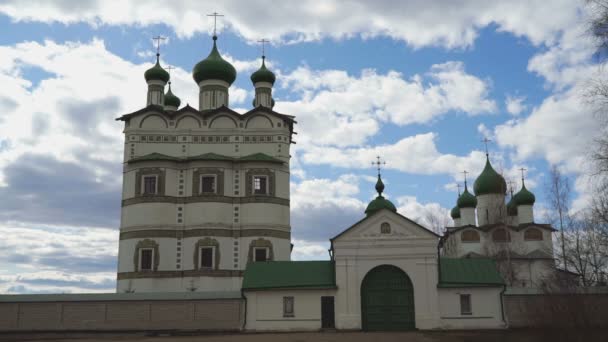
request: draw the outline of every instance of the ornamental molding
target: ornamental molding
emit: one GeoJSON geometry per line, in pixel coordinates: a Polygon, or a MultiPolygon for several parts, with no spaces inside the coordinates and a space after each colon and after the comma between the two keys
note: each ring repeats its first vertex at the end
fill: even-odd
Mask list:
{"type": "Polygon", "coordinates": [[[145,248],[149,248],[153,249],[153,267],[152,272],[153,270],[155,273],[158,269],[160,257],[159,252],[159,245],[156,241],[149,239],[145,239],[140,241],[136,244],[134,256],[134,269],[141,273],[148,273],[152,271],[150,271],[143,271],[139,269],[140,264],[139,263],[140,249],[145,248]]]}

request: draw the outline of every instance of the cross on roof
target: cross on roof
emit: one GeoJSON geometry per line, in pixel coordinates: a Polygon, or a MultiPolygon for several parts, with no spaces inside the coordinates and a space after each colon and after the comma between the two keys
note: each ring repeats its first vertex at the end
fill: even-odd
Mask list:
{"type": "Polygon", "coordinates": [[[206,15],[209,16],[214,17],[214,25],[213,36],[216,37],[217,18],[217,17],[221,17],[225,16],[217,13],[218,12],[214,12],[211,14],[206,15]]]}
{"type": "Polygon", "coordinates": [[[160,49],[161,41],[163,41],[167,39],[167,38],[160,35],[157,36],[152,38],[152,39],[156,41],[157,47],[157,57],[158,57],[160,53],[159,54],[160,49]]]}
{"type": "Polygon", "coordinates": [[[265,44],[271,42],[268,40],[263,38],[260,40],[257,41],[262,44],[262,58],[265,58],[265,44]]]}
{"type": "Polygon", "coordinates": [[[458,196],[460,196],[460,189],[462,186],[458,183],[456,184],[458,191],[458,196]]]}
{"type": "Polygon", "coordinates": [[[483,137],[485,138],[481,141],[484,142],[485,146],[486,155],[488,155],[489,154],[488,149],[488,142],[489,142],[493,141],[491,140],[486,137],[483,137]]]}
{"type": "Polygon", "coordinates": [[[521,171],[522,177],[522,182],[524,179],[524,172],[528,170],[527,169],[522,167],[523,168],[518,169],[521,171]]]}
{"type": "Polygon", "coordinates": [[[511,180],[508,181],[510,190],[511,196],[513,196],[513,186],[514,182],[511,180]]]}
{"type": "Polygon", "coordinates": [[[464,174],[464,180],[465,186],[466,188],[467,180],[467,175],[469,172],[465,170],[461,172],[464,174]]]}
{"type": "Polygon", "coordinates": [[[385,161],[381,161],[381,157],[380,156],[376,156],[377,160],[376,162],[371,162],[371,164],[377,167],[378,175],[379,177],[380,175],[381,167],[382,165],[386,165],[386,163],[385,161]]]}

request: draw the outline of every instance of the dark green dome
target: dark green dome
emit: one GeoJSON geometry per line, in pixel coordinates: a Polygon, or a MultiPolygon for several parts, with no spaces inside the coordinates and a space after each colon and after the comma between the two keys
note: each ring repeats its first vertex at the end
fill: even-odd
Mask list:
{"type": "Polygon", "coordinates": [[[456,206],[451,210],[450,214],[452,218],[452,219],[456,219],[461,218],[460,212],[460,208],[457,206],[456,206]]]}
{"type": "Polygon", "coordinates": [[[386,199],[381,195],[384,189],[384,185],[381,179],[380,175],[378,175],[378,180],[375,187],[378,193],[378,195],[375,199],[370,202],[365,211],[365,214],[368,216],[382,209],[387,209],[391,211],[396,212],[396,208],[393,203],[386,199]]]}
{"type": "Polygon", "coordinates": [[[459,197],[457,201],[457,207],[460,208],[475,208],[477,205],[477,201],[476,197],[471,194],[468,190],[466,185],[465,183],[465,187],[464,191],[459,197]]]}
{"type": "Polygon", "coordinates": [[[527,189],[522,180],[522,189],[517,193],[513,197],[516,204],[517,205],[533,205],[535,202],[535,195],[528,190],[527,189]]]}
{"type": "Polygon", "coordinates": [[[164,102],[165,106],[170,106],[174,107],[179,108],[181,101],[178,97],[173,94],[171,90],[171,84],[169,81],[168,91],[164,96],[164,102]]]}
{"type": "Polygon", "coordinates": [[[262,66],[256,71],[251,75],[251,80],[254,84],[258,82],[267,82],[273,85],[276,79],[275,75],[273,72],[266,68],[265,63],[265,58],[263,55],[262,60],[262,66]]]}
{"type": "Polygon", "coordinates": [[[504,195],[506,192],[506,182],[504,178],[493,169],[491,165],[488,157],[487,156],[486,164],[482,172],[475,181],[474,186],[474,191],[476,196],[488,194],[499,194],[504,195]]]}
{"type": "Polygon", "coordinates": [[[196,64],[193,70],[193,78],[197,84],[205,80],[221,80],[227,82],[230,86],[236,78],[236,70],[231,64],[222,58],[217,48],[216,43],[217,37],[213,36],[213,47],[211,52],[208,57],[196,64]]]}
{"type": "Polygon", "coordinates": [[[155,65],[151,68],[147,70],[144,74],[145,79],[147,82],[153,80],[160,80],[166,83],[167,82],[169,81],[170,77],[169,73],[160,66],[159,61],[159,56],[157,53],[157,60],[155,65]]]}
{"type": "Polygon", "coordinates": [[[510,198],[512,199],[508,202],[507,207],[507,212],[508,216],[517,216],[518,212],[517,209],[517,205],[513,197],[510,198]]]}

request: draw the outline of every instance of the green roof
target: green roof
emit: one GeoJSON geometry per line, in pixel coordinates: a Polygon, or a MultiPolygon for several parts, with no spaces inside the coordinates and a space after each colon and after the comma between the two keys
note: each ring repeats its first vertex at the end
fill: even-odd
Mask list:
{"type": "Polygon", "coordinates": [[[477,201],[476,197],[471,194],[468,190],[466,183],[464,191],[459,197],[457,201],[457,206],[460,208],[475,208],[477,205],[477,201]]]}
{"type": "Polygon", "coordinates": [[[369,203],[364,213],[368,216],[382,209],[387,209],[391,211],[396,212],[396,208],[393,203],[382,196],[382,193],[385,187],[383,183],[379,173],[377,182],[375,186],[376,191],[378,192],[378,196],[373,200],[369,203]]]}
{"type": "Polygon", "coordinates": [[[263,55],[262,60],[262,64],[260,68],[251,75],[251,80],[254,84],[258,82],[267,82],[273,85],[276,79],[275,75],[273,72],[266,68],[265,63],[265,58],[263,55]]]}
{"type": "Polygon", "coordinates": [[[169,81],[170,77],[169,73],[160,66],[159,61],[159,57],[157,53],[157,60],[155,65],[144,73],[144,77],[146,81],[155,80],[160,80],[165,82],[165,83],[169,81]]]}
{"type": "Polygon", "coordinates": [[[517,204],[516,204],[513,196],[511,196],[511,198],[509,202],[507,204],[507,212],[508,216],[516,216],[518,215],[517,204]]]}
{"type": "Polygon", "coordinates": [[[181,101],[178,97],[173,94],[171,88],[171,82],[169,82],[168,89],[168,90],[164,97],[164,102],[165,106],[170,106],[174,107],[179,108],[181,101]]]}
{"type": "Polygon", "coordinates": [[[196,64],[193,70],[193,78],[198,85],[201,81],[214,79],[215,80],[221,80],[227,82],[230,86],[236,78],[236,69],[228,62],[222,58],[217,48],[216,42],[217,38],[215,35],[213,38],[213,47],[208,57],[196,64]]]}
{"type": "Polygon", "coordinates": [[[513,200],[514,200],[516,205],[533,205],[535,202],[535,195],[526,188],[524,184],[522,179],[522,188],[519,192],[514,195],[513,200]]]}
{"type": "Polygon", "coordinates": [[[497,269],[496,264],[493,259],[481,258],[440,258],[440,279],[438,287],[477,287],[500,286],[504,285],[505,283],[497,269]]]}
{"type": "Polygon", "coordinates": [[[504,195],[506,192],[506,182],[504,178],[494,170],[490,163],[488,155],[487,157],[486,164],[482,172],[475,181],[474,186],[474,191],[476,196],[487,194],[500,194],[504,195]]]}
{"type": "Polygon", "coordinates": [[[460,208],[459,210],[458,206],[456,206],[451,210],[450,214],[453,219],[461,218],[460,208]]]}
{"type": "Polygon", "coordinates": [[[335,267],[333,261],[268,261],[266,262],[252,262],[248,263],[244,274],[242,289],[247,290],[258,290],[282,288],[298,288],[311,289],[336,288],[335,277],[335,267]]]}
{"type": "Polygon", "coordinates": [[[152,153],[142,156],[133,158],[128,161],[128,163],[132,163],[146,161],[173,161],[178,162],[201,161],[219,161],[242,162],[251,162],[255,161],[262,162],[283,163],[284,161],[262,153],[258,153],[246,156],[236,158],[214,153],[207,153],[186,158],[176,157],[166,155],[158,153],[152,153]]]}

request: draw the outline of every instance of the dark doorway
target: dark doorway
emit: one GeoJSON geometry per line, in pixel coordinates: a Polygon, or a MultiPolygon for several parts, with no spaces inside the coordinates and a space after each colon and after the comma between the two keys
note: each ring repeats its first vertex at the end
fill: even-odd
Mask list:
{"type": "Polygon", "coordinates": [[[322,329],[331,329],[335,328],[335,321],[334,296],[321,296],[321,313],[322,329]]]}

